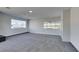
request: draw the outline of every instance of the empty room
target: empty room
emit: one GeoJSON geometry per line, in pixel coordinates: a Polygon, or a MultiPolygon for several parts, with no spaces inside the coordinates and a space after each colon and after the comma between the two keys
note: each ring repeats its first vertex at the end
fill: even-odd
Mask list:
{"type": "Polygon", "coordinates": [[[79,33],[79,29],[77,25],[79,25],[79,20],[78,22],[79,16],[78,17],[79,13],[79,8],[69,7],[0,7],[0,52],[78,52],[79,50],[79,35],[78,37],[79,33]]]}

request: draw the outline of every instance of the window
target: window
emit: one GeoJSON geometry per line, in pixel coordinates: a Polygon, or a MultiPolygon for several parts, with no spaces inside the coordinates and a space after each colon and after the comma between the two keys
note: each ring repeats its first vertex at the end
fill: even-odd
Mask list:
{"type": "Polygon", "coordinates": [[[19,28],[26,28],[26,21],[21,20],[11,19],[11,27],[12,29],[19,28]]]}
{"type": "Polygon", "coordinates": [[[60,29],[61,27],[61,23],[54,23],[48,22],[44,22],[44,28],[47,29],[47,28],[52,29],[60,29]]]}

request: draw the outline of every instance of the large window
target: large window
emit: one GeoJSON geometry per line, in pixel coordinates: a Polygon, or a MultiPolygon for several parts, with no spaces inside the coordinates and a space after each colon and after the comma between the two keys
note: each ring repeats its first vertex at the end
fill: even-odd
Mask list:
{"type": "Polygon", "coordinates": [[[11,19],[11,29],[20,28],[26,28],[26,21],[21,20],[11,19]]]}
{"type": "Polygon", "coordinates": [[[60,29],[62,25],[60,24],[62,23],[56,23],[48,22],[44,22],[44,28],[47,29],[60,29]]]}

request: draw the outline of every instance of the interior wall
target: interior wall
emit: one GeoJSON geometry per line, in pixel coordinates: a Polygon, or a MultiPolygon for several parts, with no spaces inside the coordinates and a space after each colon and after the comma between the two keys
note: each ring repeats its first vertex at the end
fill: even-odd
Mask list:
{"type": "Polygon", "coordinates": [[[63,13],[63,35],[62,40],[66,42],[70,42],[70,9],[66,10],[64,10],[63,13]]]}
{"type": "Polygon", "coordinates": [[[76,8],[72,7],[71,10],[71,41],[72,43],[77,49],[79,52],[79,7],[74,7],[76,8]]]}
{"type": "Polygon", "coordinates": [[[61,30],[61,37],[63,41],[63,12],[62,10],[61,17],[61,21],[62,25],[61,30]]]}
{"type": "Polygon", "coordinates": [[[30,28],[29,27],[29,23],[30,19],[27,19],[27,32],[29,32],[30,28]]]}
{"type": "Polygon", "coordinates": [[[44,21],[45,22],[61,22],[61,18],[59,16],[58,18],[46,19],[34,19],[30,20],[29,26],[31,34],[32,33],[37,33],[44,34],[57,35],[61,35],[61,29],[47,29],[43,28],[44,21]]]}
{"type": "MultiPolygon", "coordinates": [[[[14,18],[15,20],[15,17],[9,16],[2,14],[0,14],[0,35],[8,36],[21,33],[27,32],[27,26],[24,30],[24,28],[15,29],[11,29],[11,19],[13,19],[14,18]]],[[[22,18],[21,20],[23,20],[22,18]]]]}

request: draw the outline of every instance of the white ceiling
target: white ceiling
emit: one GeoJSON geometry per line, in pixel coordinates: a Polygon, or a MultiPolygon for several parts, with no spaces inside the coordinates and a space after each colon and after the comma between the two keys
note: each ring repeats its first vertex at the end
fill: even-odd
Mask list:
{"type": "Polygon", "coordinates": [[[70,9],[67,7],[12,7],[8,8],[0,7],[0,11],[8,14],[21,17],[26,19],[29,18],[38,18],[36,19],[41,18],[45,18],[49,17],[60,16],[64,9],[65,10],[70,9]],[[32,13],[28,13],[29,10],[34,11],[32,13]]]}

